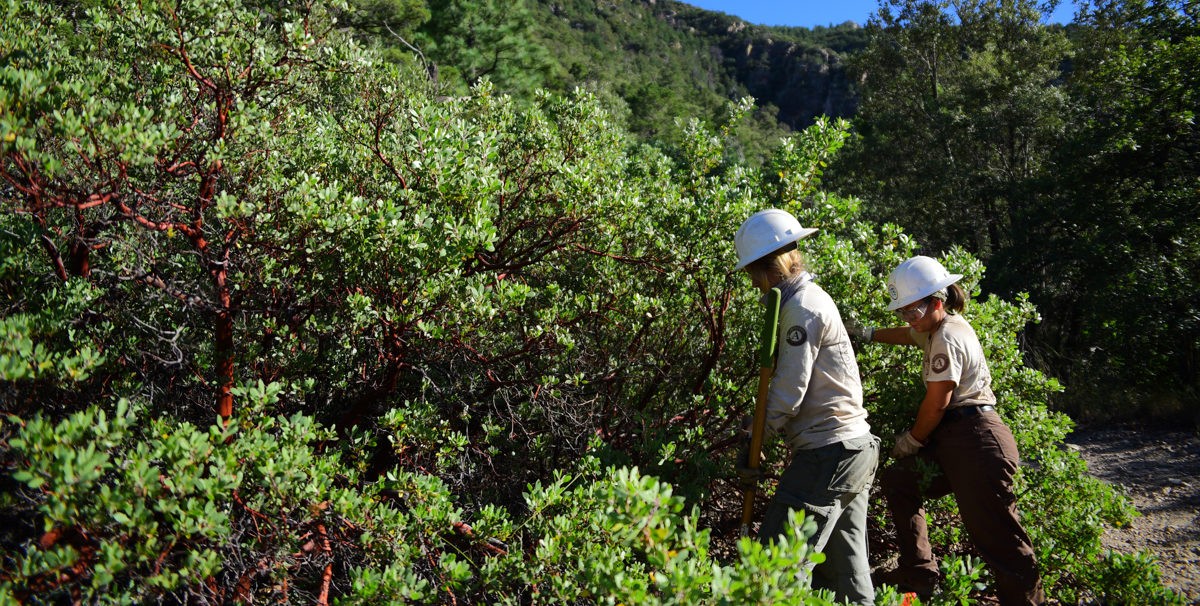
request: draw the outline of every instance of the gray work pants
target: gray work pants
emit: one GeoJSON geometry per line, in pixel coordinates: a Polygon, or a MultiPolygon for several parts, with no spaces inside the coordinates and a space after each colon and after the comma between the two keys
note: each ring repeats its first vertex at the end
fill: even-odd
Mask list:
{"type": "Polygon", "coordinates": [[[874,604],[874,591],[870,576],[866,525],[869,494],[878,463],[880,439],[871,434],[824,447],[796,452],[780,481],[774,498],[768,506],[759,535],[762,540],[769,541],[783,533],[790,510],[803,510],[806,518],[816,521],[817,530],[809,539],[810,548],[825,554],[826,560],[811,570],[813,588],[832,590],[840,601],[863,605],[874,604]]]}

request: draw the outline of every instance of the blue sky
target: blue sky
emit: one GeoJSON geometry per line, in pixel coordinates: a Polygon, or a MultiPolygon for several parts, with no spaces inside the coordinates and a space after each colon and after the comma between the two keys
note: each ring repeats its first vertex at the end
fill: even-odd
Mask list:
{"type": "MultiPolygon", "coordinates": [[[[690,5],[734,15],[754,24],[773,25],[802,26],[806,27],[838,25],[846,21],[854,21],[864,26],[869,17],[878,7],[878,0],[683,0],[690,5]]],[[[1051,17],[1050,22],[1063,23],[1070,22],[1075,9],[1074,2],[1064,0],[1057,11],[1051,17]]]]}

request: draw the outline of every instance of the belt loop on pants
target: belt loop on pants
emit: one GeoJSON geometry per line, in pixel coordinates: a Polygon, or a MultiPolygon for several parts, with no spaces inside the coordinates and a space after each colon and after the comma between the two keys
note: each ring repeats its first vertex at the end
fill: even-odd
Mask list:
{"type": "Polygon", "coordinates": [[[943,421],[950,421],[957,420],[969,417],[979,416],[986,412],[994,411],[995,407],[991,405],[981,405],[977,406],[966,406],[949,409],[943,414],[943,421]]]}

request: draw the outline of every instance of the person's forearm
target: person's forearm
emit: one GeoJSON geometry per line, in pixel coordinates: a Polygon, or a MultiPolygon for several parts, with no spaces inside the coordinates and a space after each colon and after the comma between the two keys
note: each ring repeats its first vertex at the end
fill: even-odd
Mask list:
{"type": "Polygon", "coordinates": [[[923,401],[915,422],[910,431],[914,438],[923,443],[927,442],[929,437],[940,423],[945,412],[945,408],[940,408],[923,401]]]}
{"type": "Polygon", "coordinates": [[[915,346],[916,344],[913,340],[907,327],[894,327],[892,328],[875,328],[872,337],[872,341],[875,342],[897,345],[906,345],[915,346]]]}
{"type": "Polygon", "coordinates": [[[950,402],[955,383],[948,381],[927,383],[927,391],[918,411],[917,418],[910,431],[914,438],[923,443],[927,442],[930,436],[940,423],[950,402]]]}

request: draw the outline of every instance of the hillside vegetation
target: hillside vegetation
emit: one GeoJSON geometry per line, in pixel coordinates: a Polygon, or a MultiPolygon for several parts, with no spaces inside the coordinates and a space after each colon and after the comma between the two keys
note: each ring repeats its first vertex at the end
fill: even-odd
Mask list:
{"type": "Polygon", "coordinates": [[[415,47],[427,68],[432,65],[441,85],[460,91],[486,77],[499,91],[527,100],[538,87],[566,95],[579,86],[595,94],[616,121],[643,141],[679,144],[675,118],[696,117],[714,124],[728,124],[728,103],[750,95],[757,100],[753,115],[737,123],[729,152],[752,164],[761,163],[779,137],[812,124],[818,116],[847,117],[854,112],[858,95],[847,74],[846,58],[866,46],[865,31],[852,24],[831,28],[763,27],[672,0],[640,0],[632,2],[597,2],[593,0],[524,0],[504,3],[469,0],[435,0],[428,3],[379,0],[355,0],[344,19],[357,26],[359,39],[380,44],[400,62],[412,61],[415,47]]]}
{"type": "Polygon", "coordinates": [[[1027,292],[1045,319],[1027,328],[1023,337],[1032,364],[1071,386],[1054,400],[1056,407],[1084,419],[1145,416],[1200,423],[1200,300],[1196,192],[1200,145],[1195,127],[1196,4],[1180,0],[1116,0],[1093,4],[1068,27],[1043,24],[1043,6],[1028,0],[1001,5],[976,1],[950,4],[916,0],[885,0],[865,28],[851,23],[831,28],[762,27],[670,0],[521,2],[495,3],[472,0],[357,0],[347,15],[373,15],[359,38],[382,43],[397,60],[411,62],[416,47],[443,87],[460,89],[486,77],[502,91],[524,100],[538,88],[569,95],[578,85],[594,93],[615,121],[646,144],[681,147],[676,118],[695,117],[729,132],[724,152],[730,160],[758,168],[781,137],[808,126],[819,116],[854,118],[849,148],[830,167],[829,190],[861,198],[872,221],[897,223],[922,241],[922,251],[935,255],[960,245],[990,264],[983,291],[1011,298],[1027,292]],[[756,101],[748,118],[731,123],[727,106],[748,96],[756,101]]]}
{"type": "MultiPolygon", "coordinates": [[[[0,601],[27,603],[432,603],[821,604],[830,601],[807,587],[803,525],[774,547],[738,538],[733,428],[751,401],[757,296],[733,265],[731,235],[744,217],[766,206],[784,207],[821,232],[804,243],[808,262],[844,313],[874,325],[893,321],[881,302],[886,271],[922,245],[899,226],[868,219],[859,200],[824,190],[822,173],[853,136],[849,122],[825,118],[765,148],[760,162],[741,160],[750,102],[725,106],[721,121],[682,113],[651,143],[614,104],[611,89],[502,93],[492,81],[452,81],[427,44],[377,46],[365,31],[421,37],[422,14],[463,9],[461,25],[499,4],[395,2],[373,8],[248,0],[76,3],[0,0],[0,29],[0,391],[5,415],[0,428],[0,601]],[[379,15],[411,15],[411,28],[401,30],[379,15]]],[[[1026,297],[983,296],[984,263],[964,247],[941,254],[975,298],[967,311],[987,351],[1001,405],[1027,460],[1015,487],[1051,595],[1064,602],[1182,603],[1162,586],[1149,553],[1102,553],[1100,535],[1135,515],[1123,496],[1088,475],[1080,457],[1062,445],[1072,421],[1047,405],[1060,382],[1026,366],[1017,335],[1039,315],[1026,297]]],[[[873,347],[859,352],[874,432],[885,437],[907,426],[916,403],[917,354],[873,347]]],[[[958,603],[987,594],[988,576],[955,525],[952,498],[929,507],[948,577],[935,603],[958,603]]],[[[886,522],[876,517],[870,533],[886,546],[886,522]]],[[[456,33],[437,39],[449,53],[456,33]]],[[[901,598],[884,589],[881,605],[901,598]]]]}

